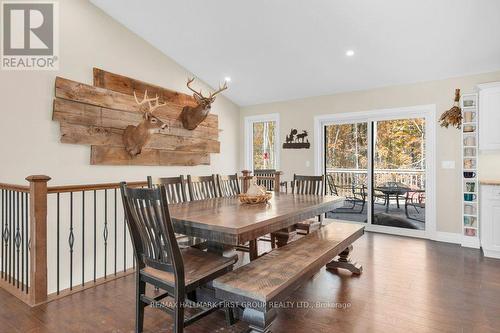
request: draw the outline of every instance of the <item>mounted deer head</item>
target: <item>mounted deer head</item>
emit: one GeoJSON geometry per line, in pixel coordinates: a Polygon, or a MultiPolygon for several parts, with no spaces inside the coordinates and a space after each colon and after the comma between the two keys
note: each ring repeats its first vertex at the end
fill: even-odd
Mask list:
{"type": "Polygon", "coordinates": [[[181,116],[181,120],[184,128],[190,130],[194,130],[208,115],[211,109],[211,105],[215,100],[216,95],[227,89],[227,82],[225,82],[223,86],[219,86],[218,90],[210,94],[209,97],[203,97],[201,90],[199,92],[195,90],[191,87],[191,83],[196,79],[193,78],[188,80],[187,87],[193,92],[193,96],[196,100],[197,106],[194,107],[190,106],[185,106],[182,111],[181,116]]]}
{"type": "Polygon", "coordinates": [[[152,113],[157,109],[165,105],[158,102],[159,97],[152,98],[148,98],[147,91],[146,90],[142,101],[139,101],[134,90],[134,97],[136,102],[140,107],[140,109],[143,113],[143,118],[142,122],[135,126],[131,125],[127,126],[123,135],[123,141],[127,152],[133,157],[141,153],[142,149],[148,142],[154,132],[159,129],[164,129],[167,125],[152,113]]]}

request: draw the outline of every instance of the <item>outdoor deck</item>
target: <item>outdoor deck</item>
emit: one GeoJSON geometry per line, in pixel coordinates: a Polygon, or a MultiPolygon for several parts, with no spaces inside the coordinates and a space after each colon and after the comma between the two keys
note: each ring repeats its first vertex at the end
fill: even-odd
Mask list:
{"type": "MultiPolygon", "coordinates": [[[[408,207],[409,213],[411,218],[407,218],[405,212],[404,203],[400,203],[400,208],[397,208],[396,203],[391,203],[389,207],[389,212],[386,212],[385,206],[378,204],[374,204],[374,219],[373,224],[396,227],[421,230],[425,230],[425,218],[425,208],[418,208],[418,212],[412,207],[408,207]]],[[[356,205],[355,209],[350,209],[351,205],[350,204],[346,204],[345,208],[341,208],[327,214],[329,218],[352,221],[359,222],[367,222],[367,204],[361,213],[361,205],[356,205]]]]}

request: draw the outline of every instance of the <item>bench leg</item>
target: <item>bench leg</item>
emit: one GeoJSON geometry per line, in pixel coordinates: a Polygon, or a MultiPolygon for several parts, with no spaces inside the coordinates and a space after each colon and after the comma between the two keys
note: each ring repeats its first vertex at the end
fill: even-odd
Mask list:
{"type": "Polygon", "coordinates": [[[334,260],[327,264],[326,267],[328,269],[336,269],[341,268],[349,270],[352,273],[356,275],[360,275],[362,272],[362,266],[354,262],[354,263],[350,260],[349,256],[353,249],[353,245],[351,245],[339,254],[339,258],[338,260],[334,260]]]}
{"type": "Polygon", "coordinates": [[[255,309],[249,308],[245,308],[243,311],[242,321],[243,321],[249,324],[249,328],[245,333],[271,333],[270,327],[273,321],[276,317],[276,313],[275,309],[271,309],[266,312],[262,312],[255,309]]]}

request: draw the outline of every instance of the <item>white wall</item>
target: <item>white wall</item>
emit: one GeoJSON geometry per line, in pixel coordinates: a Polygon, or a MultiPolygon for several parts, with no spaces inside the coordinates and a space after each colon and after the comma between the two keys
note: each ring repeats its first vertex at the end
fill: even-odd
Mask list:
{"type": "MultiPolygon", "coordinates": [[[[493,81],[500,81],[500,72],[429,82],[383,88],[364,91],[346,93],[251,106],[242,108],[240,125],[243,133],[244,117],[249,115],[275,113],[280,113],[280,146],[291,128],[297,128],[301,130],[307,130],[310,134],[311,150],[284,150],[280,148],[281,159],[280,165],[286,179],[291,179],[294,173],[301,174],[314,174],[313,135],[314,131],[313,118],[317,115],[364,111],[420,105],[437,104],[437,118],[446,110],[452,106],[455,88],[461,88],[463,93],[472,92],[476,84],[493,81]],[[310,161],[310,166],[306,168],[306,161],[310,161]]],[[[461,233],[461,224],[460,139],[460,131],[453,129],[444,129],[435,124],[437,129],[437,231],[461,233]],[[456,160],[456,170],[440,169],[441,161],[456,160]]],[[[500,152],[480,155],[480,178],[500,178],[500,152]]],[[[240,154],[240,164],[244,166],[243,148],[240,154]]],[[[240,137],[242,148],[244,140],[240,137]]]]}
{"type": "Polygon", "coordinates": [[[53,178],[50,184],[73,184],[95,182],[107,182],[125,180],[143,180],[147,175],[164,176],[186,174],[234,173],[238,168],[238,154],[237,154],[239,110],[238,106],[221,96],[217,98],[212,109],[219,117],[221,154],[212,154],[211,166],[185,167],[96,166],[90,166],[90,148],[86,146],[63,144],[59,142],[59,123],[51,120],[55,77],[59,76],[85,83],[92,84],[92,68],[96,67],[135,78],[178,91],[188,92],[185,85],[189,72],[85,0],[60,0],[60,70],[56,72],[16,72],[0,71],[0,92],[3,102],[0,129],[2,141],[0,145],[0,182],[6,182],[23,184],[25,177],[31,174],[45,174],[53,178]]]}

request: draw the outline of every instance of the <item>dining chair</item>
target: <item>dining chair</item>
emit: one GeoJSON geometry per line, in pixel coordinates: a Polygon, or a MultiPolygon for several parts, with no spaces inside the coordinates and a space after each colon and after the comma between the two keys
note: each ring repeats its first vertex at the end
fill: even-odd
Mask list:
{"type": "Polygon", "coordinates": [[[220,197],[231,197],[239,195],[241,193],[238,175],[234,174],[235,175],[216,175],[217,181],[218,192],[220,197]]]}
{"type": "Polygon", "coordinates": [[[144,189],[127,187],[126,182],[121,182],[121,191],[127,224],[130,232],[136,261],[136,332],[143,332],[145,306],[150,306],[164,311],[173,316],[174,328],[174,333],[181,333],[189,325],[214,311],[223,307],[224,302],[214,302],[211,307],[203,307],[202,311],[191,317],[185,318],[184,310],[186,305],[192,305],[187,295],[196,291],[197,288],[206,284],[232,270],[237,257],[222,257],[190,247],[183,249],[179,248],[174,232],[169,212],[167,195],[165,187],[148,188],[144,189]],[[165,292],[155,296],[146,295],[146,283],[165,292]],[[173,298],[172,306],[160,302],[166,297],[173,298]]]}
{"type": "MultiPolygon", "coordinates": [[[[294,174],[291,189],[293,194],[324,195],[324,176],[316,176],[298,175],[294,174]]],[[[323,215],[319,215],[317,219],[310,219],[297,223],[295,226],[299,233],[308,234],[313,231],[321,228],[323,215]]]]}
{"type": "Polygon", "coordinates": [[[166,191],[168,203],[171,204],[186,202],[188,201],[186,190],[186,182],[185,177],[181,175],[177,177],[161,177],[154,179],[150,176],[147,177],[148,185],[149,188],[153,188],[154,185],[160,185],[164,187],[166,191]]]}
{"type": "MultiPolygon", "coordinates": [[[[161,177],[153,179],[153,177],[147,176],[148,188],[154,188],[154,186],[160,186],[164,188],[167,195],[167,204],[174,204],[186,202],[188,201],[186,190],[186,181],[183,175],[176,177],[161,177]]],[[[202,247],[201,244],[204,244],[205,240],[201,238],[188,236],[181,234],[176,234],[176,238],[179,244],[182,248],[190,246],[197,246],[202,247]]]]}
{"type": "Polygon", "coordinates": [[[217,189],[216,180],[216,175],[206,176],[194,176],[188,175],[187,178],[188,188],[191,201],[199,200],[203,200],[212,198],[219,197],[217,189]]]}

